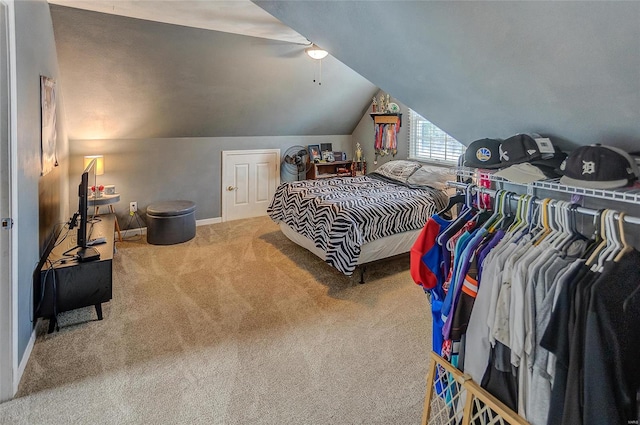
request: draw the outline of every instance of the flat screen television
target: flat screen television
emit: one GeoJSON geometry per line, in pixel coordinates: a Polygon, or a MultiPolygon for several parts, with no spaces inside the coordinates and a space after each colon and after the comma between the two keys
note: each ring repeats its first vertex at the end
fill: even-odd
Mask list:
{"type": "Polygon", "coordinates": [[[79,219],[79,224],[77,232],[77,246],[79,247],[78,256],[79,261],[89,261],[99,259],[100,255],[98,250],[88,245],[92,228],[88,204],[91,188],[96,186],[96,159],[93,159],[87,166],[82,173],[78,191],[78,210],[77,214],[79,219]]]}

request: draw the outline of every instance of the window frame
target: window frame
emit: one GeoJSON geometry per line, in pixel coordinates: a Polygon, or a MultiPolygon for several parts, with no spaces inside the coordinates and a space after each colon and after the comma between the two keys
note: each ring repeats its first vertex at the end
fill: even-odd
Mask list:
{"type": "MultiPolygon", "coordinates": [[[[409,108],[408,145],[408,158],[415,161],[443,166],[454,166],[458,165],[459,156],[464,154],[466,146],[414,111],[409,108]],[[440,132],[445,139],[445,155],[445,159],[435,158],[430,154],[427,156],[417,154],[417,148],[416,143],[414,140],[417,136],[417,125],[422,122],[425,122],[429,125],[431,125],[433,130],[440,132]],[[458,143],[461,147],[461,152],[456,154],[455,159],[447,160],[447,148],[452,143],[458,143]]],[[[431,148],[433,142],[431,139],[428,143],[429,148],[431,148]]]]}

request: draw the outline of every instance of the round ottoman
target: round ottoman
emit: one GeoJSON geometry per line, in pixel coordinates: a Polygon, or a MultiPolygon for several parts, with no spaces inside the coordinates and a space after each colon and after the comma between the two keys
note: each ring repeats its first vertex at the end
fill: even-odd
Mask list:
{"type": "Polygon", "coordinates": [[[147,243],[157,245],[170,245],[185,242],[195,237],[195,203],[191,201],[178,200],[176,201],[164,201],[152,204],[147,207],[146,215],[147,231],[147,243]]]}

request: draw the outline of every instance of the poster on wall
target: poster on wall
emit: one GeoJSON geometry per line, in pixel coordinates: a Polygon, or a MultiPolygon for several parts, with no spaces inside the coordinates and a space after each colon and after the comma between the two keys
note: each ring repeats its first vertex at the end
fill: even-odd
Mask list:
{"type": "Polygon", "coordinates": [[[41,144],[41,177],[47,174],[57,165],[56,152],[56,140],[57,136],[56,129],[56,104],[55,81],[49,77],[41,76],[41,144]]]}

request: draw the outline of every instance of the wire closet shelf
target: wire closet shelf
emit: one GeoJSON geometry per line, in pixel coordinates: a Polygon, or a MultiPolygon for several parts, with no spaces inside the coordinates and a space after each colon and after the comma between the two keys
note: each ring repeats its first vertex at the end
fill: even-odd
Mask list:
{"type": "Polygon", "coordinates": [[[494,175],[492,170],[479,169],[464,167],[459,167],[455,170],[458,177],[479,179],[483,178],[494,182],[510,184],[527,187],[527,193],[533,195],[537,189],[568,193],[615,201],[640,204],[640,187],[636,186],[611,190],[582,188],[564,185],[559,182],[559,179],[554,179],[534,182],[526,185],[515,183],[494,175]]]}

